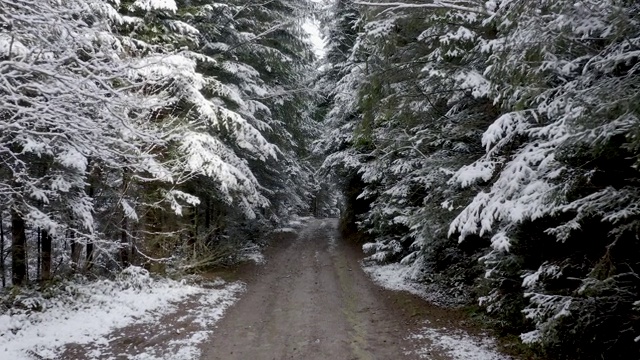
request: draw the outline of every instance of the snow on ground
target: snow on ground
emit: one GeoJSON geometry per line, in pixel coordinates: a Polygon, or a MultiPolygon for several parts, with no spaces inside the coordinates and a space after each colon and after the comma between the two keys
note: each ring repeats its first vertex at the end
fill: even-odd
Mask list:
{"type": "Polygon", "coordinates": [[[245,261],[250,261],[255,263],[259,265],[263,265],[267,262],[264,256],[261,251],[260,247],[256,245],[245,248],[242,252],[242,259],[245,261]]]}
{"type": "MultiPolygon", "coordinates": [[[[244,291],[244,285],[240,283],[229,284],[221,291],[205,291],[196,302],[196,306],[187,310],[185,314],[164,328],[160,327],[160,331],[155,329],[151,332],[159,332],[158,337],[164,337],[174,331],[178,334],[185,332],[185,336],[175,335],[170,341],[152,346],[147,346],[139,353],[130,358],[134,360],[191,360],[200,359],[201,351],[198,345],[208,340],[212,333],[215,323],[222,318],[225,310],[237,300],[237,293],[244,291]],[[182,326],[188,324],[190,328],[195,326],[195,330],[190,330],[182,326]]],[[[114,358],[115,353],[111,352],[109,358],[114,358]]],[[[104,351],[100,356],[105,357],[104,351]]]]}
{"type": "Polygon", "coordinates": [[[244,261],[248,261],[253,262],[259,265],[263,265],[266,264],[266,260],[263,254],[262,255],[262,250],[260,246],[253,244],[246,247],[240,251],[241,255],[241,259],[244,261]]]}
{"type": "Polygon", "coordinates": [[[274,233],[289,233],[296,232],[298,228],[299,229],[305,226],[306,223],[312,219],[314,218],[312,217],[308,217],[294,216],[287,224],[287,226],[279,228],[273,230],[274,233]]]}
{"type": "Polygon", "coordinates": [[[245,255],[245,259],[246,259],[255,263],[259,265],[262,265],[266,263],[266,260],[263,254],[259,252],[253,252],[245,255]]]}
{"type": "MultiPolygon", "coordinates": [[[[419,349],[410,353],[425,359],[432,359],[432,353],[444,353],[454,360],[510,360],[511,358],[498,352],[494,341],[489,336],[473,336],[461,330],[451,330],[444,328],[439,328],[426,322],[424,327],[419,333],[411,335],[410,339],[420,344],[419,349]]],[[[411,270],[409,266],[395,263],[386,265],[363,265],[364,271],[379,285],[392,291],[407,291],[437,305],[444,306],[454,306],[459,304],[459,300],[451,297],[451,295],[443,292],[438,286],[431,284],[423,284],[411,280],[410,276],[411,270]]]]}
{"type": "Polygon", "coordinates": [[[278,228],[272,231],[275,233],[290,233],[295,232],[297,231],[293,228],[287,227],[281,227],[283,228],[278,228]]]}
{"type": "Polygon", "coordinates": [[[306,223],[312,219],[314,218],[312,217],[307,217],[295,216],[290,221],[289,220],[288,227],[293,228],[299,228],[303,227],[306,223]]]}
{"type": "MultiPolygon", "coordinates": [[[[117,330],[136,323],[152,323],[167,314],[176,311],[178,303],[192,296],[199,296],[202,303],[201,311],[196,318],[204,324],[211,324],[219,319],[226,308],[236,301],[237,296],[245,287],[239,283],[224,284],[218,283],[218,288],[208,288],[167,279],[155,280],[146,270],[136,267],[127,268],[114,280],[104,280],[81,284],[69,282],[56,287],[48,299],[36,294],[16,298],[17,305],[0,315],[0,358],[16,360],[36,359],[53,359],[60,358],[60,354],[66,344],[93,345],[92,357],[100,356],[100,346],[106,346],[114,338],[110,334],[117,330]]],[[[182,344],[177,344],[172,359],[196,359],[199,353],[194,345],[208,337],[204,332],[193,336],[182,344]]],[[[135,359],[160,359],[150,355],[140,354],[135,359]]]]}
{"type": "Polygon", "coordinates": [[[438,306],[451,307],[458,306],[466,300],[464,299],[459,299],[435,284],[423,283],[419,283],[412,280],[410,275],[412,271],[410,266],[397,263],[387,264],[388,265],[368,264],[362,264],[364,270],[372,279],[377,284],[392,291],[406,291],[418,296],[438,306]]]}
{"type": "Polygon", "coordinates": [[[453,360],[511,360],[511,357],[501,354],[497,350],[495,342],[487,336],[472,336],[460,330],[437,329],[427,324],[418,334],[413,335],[409,338],[415,341],[425,341],[430,344],[412,353],[417,355],[421,358],[430,359],[434,350],[440,352],[444,352],[453,360]]]}

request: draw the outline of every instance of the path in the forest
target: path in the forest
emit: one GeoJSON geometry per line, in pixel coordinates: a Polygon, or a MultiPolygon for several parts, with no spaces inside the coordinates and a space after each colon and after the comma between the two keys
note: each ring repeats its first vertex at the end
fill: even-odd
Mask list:
{"type": "MultiPolygon", "coordinates": [[[[358,260],[361,252],[339,239],[336,220],[313,219],[299,232],[298,236],[276,240],[268,251],[266,265],[253,268],[242,280],[247,282],[247,291],[237,303],[227,311],[224,318],[217,324],[212,341],[204,346],[202,359],[257,359],[403,359],[418,358],[413,353],[412,342],[405,339],[418,325],[420,315],[413,319],[405,313],[412,305],[398,303],[404,295],[383,289],[374,284],[361,269],[358,260]]],[[[429,359],[446,359],[447,357],[432,353],[429,359]]]]}
{"type": "Polygon", "coordinates": [[[300,229],[274,233],[265,252],[266,264],[246,263],[238,267],[206,275],[202,281],[211,290],[188,297],[174,306],[157,309],[151,320],[144,316],[130,325],[115,329],[107,336],[64,345],[59,359],[87,360],[92,359],[141,360],[261,360],[301,359],[306,360],[386,360],[409,359],[448,360],[504,360],[509,359],[494,351],[489,338],[467,325],[465,315],[458,311],[439,308],[409,293],[387,290],[375,284],[361,268],[360,260],[364,255],[359,247],[340,238],[335,219],[312,219],[300,229]],[[228,308],[216,294],[217,289],[229,289],[235,286],[244,288],[237,301],[228,308]]]}

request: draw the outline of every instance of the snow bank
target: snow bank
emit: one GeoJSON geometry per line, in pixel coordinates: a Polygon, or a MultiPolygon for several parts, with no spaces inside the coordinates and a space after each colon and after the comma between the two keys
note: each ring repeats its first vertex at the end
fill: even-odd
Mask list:
{"type": "MultiPolygon", "coordinates": [[[[451,330],[444,328],[438,328],[426,322],[425,327],[416,334],[410,336],[411,340],[422,345],[418,345],[419,350],[406,353],[417,355],[421,358],[432,359],[434,353],[445,353],[451,360],[511,360],[512,358],[499,353],[494,340],[487,336],[473,336],[461,330],[451,330]]],[[[387,265],[364,265],[362,269],[379,285],[392,291],[407,291],[437,305],[444,306],[460,305],[461,301],[456,299],[434,284],[422,284],[411,280],[411,266],[394,263],[387,265]]]]}
{"type": "Polygon", "coordinates": [[[57,359],[63,345],[71,343],[79,344],[100,343],[106,344],[108,340],[106,336],[116,329],[135,323],[144,322],[151,322],[176,309],[176,303],[196,294],[206,294],[207,301],[216,300],[220,309],[210,309],[216,320],[221,316],[222,311],[234,301],[236,295],[242,288],[242,284],[229,284],[219,289],[206,289],[202,287],[166,279],[157,280],[152,278],[146,270],[135,267],[130,267],[122,272],[116,280],[104,280],[83,284],[67,283],[55,288],[51,298],[46,299],[38,295],[30,297],[17,297],[19,304],[0,316],[0,358],[13,360],[40,359],[57,359]]]}
{"type": "Polygon", "coordinates": [[[465,303],[466,299],[454,296],[452,292],[447,290],[436,284],[428,283],[420,283],[411,279],[411,274],[413,270],[411,266],[397,263],[387,264],[388,265],[368,264],[363,264],[362,268],[372,279],[378,285],[390,290],[397,291],[406,291],[420,297],[429,302],[439,306],[448,307],[455,307],[465,303]]]}
{"type": "Polygon", "coordinates": [[[437,329],[427,326],[420,333],[412,335],[410,339],[419,341],[426,340],[430,346],[425,346],[412,353],[419,356],[420,358],[431,359],[433,351],[444,352],[453,360],[511,360],[511,357],[501,354],[497,351],[495,342],[490,338],[486,336],[472,336],[460,330],[452,331],[445,329],[437,329]]]}

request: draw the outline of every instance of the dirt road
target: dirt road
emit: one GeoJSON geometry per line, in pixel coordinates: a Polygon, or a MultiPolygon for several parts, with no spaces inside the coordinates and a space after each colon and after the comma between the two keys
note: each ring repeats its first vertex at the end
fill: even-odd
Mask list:
{"type": "Polygon", "coordinates": [[[387,291],[375,285],[360,268],[354,249],[339,240],[336,220],[325,220],[317,219],[310,222],[295,239],[282,240],[274,244],[267,257],[267,265],[256,267],[255,272],[247,282],[247,291],[218,324],[211,343],[205,345],[202,359],[305,359],[398,359],[413,358],[407,352],[411,351],[409,342],[404,339],[412,326],[393,304],[387,291]]]}
{"type": "Polygon", "coordinates": [[[92,339],[80,336],[81,341],[62,345],[59,359],[87,360],[93,359],[142,360],[263,360],[299,359],[304,360],[386,360],[409,359],[448,360],[507,360],[511,358],[499,354],[488,335],[467,323],[467,316],[460,311],[435,307],[417,296],[404,292],[387,290],[374,284],[362,270],[359,261],[363,255],[359,247],[341,240],[337,230],[337,220],[313,219],[301,229],[277,233],[265,252],[266,265],[247,263],[239,267],[207,274],[201,279],[203,290],[169,306],[162,306],[124,327],[114,327],[110,334],[92,339]]]}

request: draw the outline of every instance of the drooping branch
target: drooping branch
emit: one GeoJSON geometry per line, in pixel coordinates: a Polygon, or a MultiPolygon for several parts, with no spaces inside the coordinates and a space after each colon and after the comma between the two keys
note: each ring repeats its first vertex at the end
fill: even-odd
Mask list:
{"type": "Polygon", "coordinates": [[[414,3],[392,2],[382,2],[380,3],[364,1],[355,1],[354,4],[358,5],[380,7],[387,7],[383,12],[406,9],[421,8],[441,9],[456,10],[466,12],[475,13],[490,16],[494,14],[483,6],[473,7],[462,5],[460,4],[468,4],[468,1],[441,1],[435,0],[429,3],[414,3]]]}

